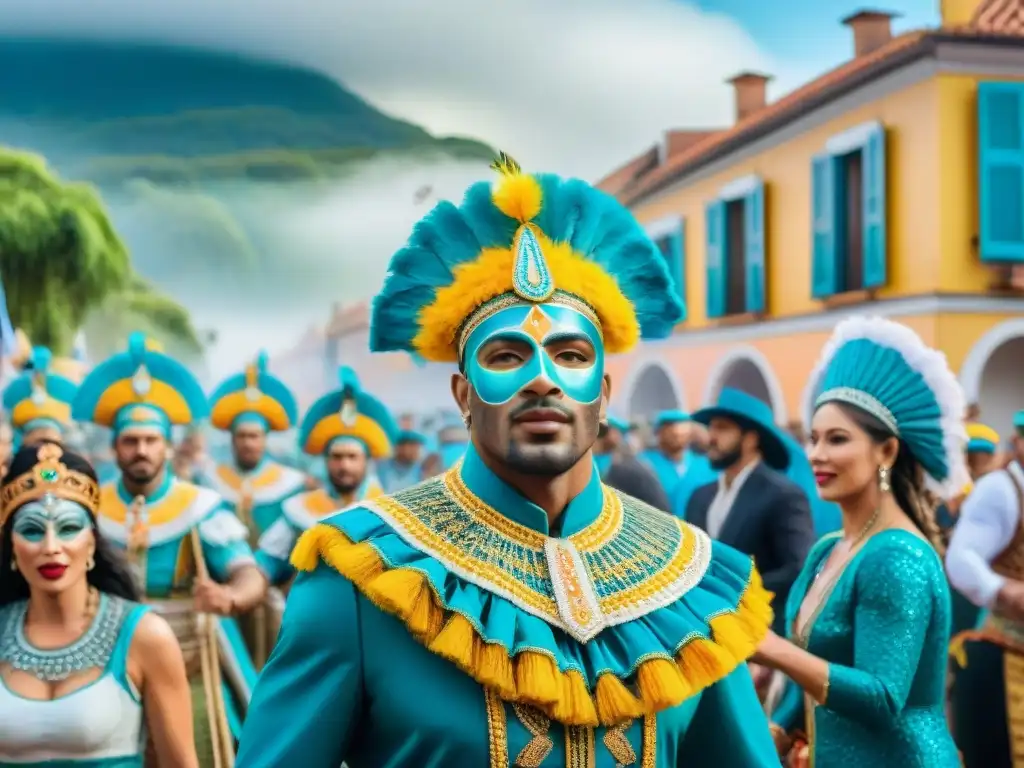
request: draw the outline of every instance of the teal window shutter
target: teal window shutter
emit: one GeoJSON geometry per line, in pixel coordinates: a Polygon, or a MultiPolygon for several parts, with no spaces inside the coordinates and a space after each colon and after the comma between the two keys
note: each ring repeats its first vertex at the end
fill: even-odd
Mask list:
{"type": "Polygon", "coordinates": [[[887,278],[886,173],[885,128],[878,125],[867,137],[862,149],[863,187],[863,233],[862,237],[863,259],[863,285],[865,289],[876,288],[885,284],[887,278]]]}
{"type": "Polygon", "coordinates": [[[683,304],[684,310],[683,320],[686,318],[686,258],[685,221],[680,221],[679,228],[671,236],[671,248],[672,258],[670,262],[670,273],[674,281],[678,296],[683,304]]]}
{"type": "Polygon", "coordinates": [[[764,185],[760,180],[745,198],[744,211],[745,264],[746,274],[745,286],[746,292],[745,306],[747,312],[759,313],[764,311],[766,302],[765,257],[765,200],[764,185]]]}
{"type": "Polygon", "coordinates": [[[1024,83],[998,82],[979,83],[978,94],[979,165],[979,250],[981,260],[991,262],[1024,262],[1024,83]]]}
{"type": "Polygon", "coordinates": [[[712,318],[722,317],[725,313],[725,303],[727,280],[725,202],[720,200],[716,200],[706,205],[706,245],[707,317],[712,318]]]}
{"type": "Polygon", "coordinates": [[[812,161],[812,296],[818,300],[834,295],[838,290],[837,270],[838,262],[836,235],[836,186],[835,159],[828,153],[815,156],[812,161]]]}

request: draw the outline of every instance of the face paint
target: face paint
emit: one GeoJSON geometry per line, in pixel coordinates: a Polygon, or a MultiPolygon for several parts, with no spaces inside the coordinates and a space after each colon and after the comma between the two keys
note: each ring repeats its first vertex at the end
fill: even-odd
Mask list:
{"type": "Polygon", "coordinates": [[[51,526],[55,535],[60,540],[66,542],[72,541],[84,531],[92,528],[92,522],[87,511],[79,504],[48,494],[39,501],[28,503],[15,514],[12,533],[32,543],[38,543],[44,540],[51,526]]]}
{"type": "Polygon", "coordinates": [[[604,350],[599,331],[590,319],[571,308],[558,304],[509,307],[488,318],[473,331],[465,346],[465,373],[480,399],[490,405],[499,405],[508,401],[541,375],[548,379],[568,397],[580,403],[588,404],[600,399],[604,372],[604,350]],[[477,356],[483,346],[498,339],[514,340],[532,348],[529,358],[516,367],[494,370],[483,366],[477,356]],[[571,339],[585,340],[595,351],[590,365],[572,367],[561,365],[551,357],[545,346],[571,339]]]}

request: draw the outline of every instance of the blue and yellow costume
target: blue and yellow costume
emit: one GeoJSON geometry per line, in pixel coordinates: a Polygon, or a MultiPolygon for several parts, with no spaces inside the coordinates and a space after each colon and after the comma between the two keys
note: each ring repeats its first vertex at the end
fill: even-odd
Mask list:
{"type": "MultiPolygon", "coordinates": [[[[792,641],[828,663],[828,683],[823,703],[792,694],[776,714],[777,723],[786,728],[805,725],[809,741],[810,765],[953,768],[961,764],[946,722],[946,656],[950,633],[950,595],[942,561],[930,541],[897,527],[870,534],[837,574],[828,576],[806,608],[803,604],[843,532],[827,535],[815,545],[791,591],[785,619],[792,641]]],[[[942,354],[927,348],[909,328],[883,319],[855,317],[840,323],[825,350],[816,380],[821,381],[815,407],[834,402],[856,407],[872,416],[893,433],[936,487],[952,492],[967,474],[963,466],[962,393],[942,354]]]]}
{"type": "MultiPolygon", "coordinates": [[[[407,491],[362,503],[309,529],[296,547],[292,562],[299,568],[278,644],[259,682],[239,753],[239,768],[291,765],[334,768],[344,760],[364,768],[440,766],[716,766],[778,766],[778,760],[745,663],[772,621],[767,595],[748,557],[710,541],[704,533],[602,485],[597,471],[551,527],[546,514],[488,468],[471,443],[459,466],[407,491]]],[[[416,351],[430,362],[460,362],[477,398],[502,404],[542,376],[576,402],[593,403],[601,397],[605,354],[628,351],[644,335],[667,336],[682,312],[662,259],[635,220],[614,199],[577,180],[527,175],[505,157],[499,184],[474,184],[460,206],[443,201],[416,226],[407,245],[393,257],[383,290],[373,303],[370,346],[376,351],[416,351]],[[514,371],[497,373],[481,367],[476,351],[498,336],[514,338],[534,349],[532,356],[514,371]],[[567,334],[590,341],[598,359],[587,368],[558,367],[543,346],[567,334]]]]}
{"type": "MultiPolygon", "coordinates": [[[[256,675],[235,620],[226,618],[212,619],[209,636],[196,639],[190,588],[196,575],[206,572],[215,580],[224,583],[237,568],[256,563],[247,539],[247,531],[216,492],[176,479],[167,464],[162,468],[163,482],[150,497],[130,495],[121,479],[102,487],[97,523],[106,539],[126,550],[149,604],[168,618],[172,626],[186,634],[178,635],[193,673],[197,740],[200,749],[219,750],[224,756],[232,752],[256,675]],[[215,659],[201,666],[190,655],[208,641],[215,659]],[[204,694],[204,679],[211,684],[212,699],[204,694]]],[[[149,347],[141,333],[130,336],[127,350],[100,363],[81,383],[71,413],[76,420],[111,428],[116,437],[134,431],[155,433],[169,441],[172,425],[186,425],[207,415],[207,402],[201,387],[189,371],[174,359],[149,347]]],[[[201,756],[201,764],[208,765],[212,755],[201,756]]]]}
{"type": "MultiPolygon", "coordinates": [[[[423,469],[423,455],[411,462],[402,462],[395,456],[375,462],[376,474],[385,492],[392,493],[402,490],[421,481],[423,469]]],[[[395,442],[397,447],[404,443],[412,443],[420,447],[421,453],[427,441],[425,436],[415,431],[409,430],[402,430],[397,436],[395,442]]]]}
{"type": "MultiPolygon", "coordinates": [[[[267,370],[267,356],[263,352],[242,372],[230,377],[220,384],[209,398],[211,427],[233,433],[240,425],[253,425],[265,432],[284,432],[294,427],[299,419],[295,398],[286,385],[267,370]]],[[[199,476],[200,483],[216,490],[247,527],[253,544],[280,517],[285,500],[306,488],[306,477],[300,472],[264,456],[254,468],[242,471],[234,461],[217,464],[199,476]]]]}
{"type": "Polygon", "coordinates": [[[294,572],[289,560],[296,541],[301,534],[335,512],[358,502],[380,496],[384,491],[368,463],[384,460],[391,455],[398,428],[387,407],[379,400],[361,389],[357,376],[351,368],[343,367],[339,371],[340,387],[317,400],[304,416],[299,429],[299,443],[303,451],[310,456],[326,456],[333,445],[342,442],[352,443],[365,452],[368,461],[367,472],[360,486],[352,493],[342,496],[328,480],[325,487],[299,494],[288,499],[283,506],[282,515],[260,539],[256,560],[273,585],[280,585],[290,580],[294,572]]]}
{"type": "Polygon", "coordinates": [[[15,447],[25,442],[30,442],[37,437],[59,437],[72,425],[71,408],[78,387],[72,380],[51,371],[52,355],[46,347],[35,347],[32,352],[23,372],[3,390],[3,405],[15,434],[15,447]]]}

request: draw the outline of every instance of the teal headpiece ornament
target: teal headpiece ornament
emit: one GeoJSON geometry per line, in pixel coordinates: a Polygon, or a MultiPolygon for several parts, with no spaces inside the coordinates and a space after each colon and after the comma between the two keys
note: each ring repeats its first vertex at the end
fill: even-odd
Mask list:
{"type": "Polygon", "coordinates": [[[399,431],[398,425],[388,409],[382,402],[362,389],[355,371],[347,366],[339,370],[340,387],[316,401],[303,417],[299,430],[299,445],[304,452],[310,455],[322,455],[337,439],[347,439],[357,442],[363,446],[371,458],[380,459],[390,456],[399,431]]]}
{"type": "Polygon", "coordinates": [[[815,410],[826,403],[839,402],[854,406],[872,415],[899,439],[926,473],[930,486],[949,497],[959,493],[970,479],[963,459],[967,438],[963,417],[965,410],[964,394],[943,353],[927,347],[909,327],[882,318],[858,316],[842,321],[825,347],[821,361],[811,380],[819,382],[814,403],[815,410]]]}
{"type": "Polygon", "coordinates": [[[215,429],[232,430],[244,423],[258,424],[262,429],[280,432],[292,428],[298,422],[298,407],[293,394],[281,380],[269,373],[267,354],[261,351],[254,361],[248,365],[244,371],[236,374],[223,381],[210,396],[210,423],[215,429]]]}
{"type": "Polygon", "coordinates": [[[719,417],[728,419],[738,424],[744,429],[756,431],[760,439],[760,451],[766,465],[780,471],[784,471],[790,466],[791,456],[781,432],[776,427],[771,407],[761,400],[743,391],[726,387],[721,390],[715,403],[705,407],[692,414],[692,420],[707,427],[712,420],[719,417]]]}
{"type": "Polygon", "coordinates": [[[115,435],[134,429],[157,430],[170,439],[172,425],[189,425],[206,418],[208,411],[207,401],[200,384],[186,367],[161,351],[141,333],[134,333],[129,337],[127,350],[114,355],[94,368],[81,383],[73,405],[72,414],[76,421],[89,422],[112,429],[115,435]]]}
{"type": "Polygon", "coordinates": [[[655,420],[654,426],[655,432],[665,426],[692,421],[691,415],[685,411],[677,410],[664,410],[659,413],[655,420]]]}
{"type": "Polygon", "coordinates": [[[498,183],[480,182],[470,187],[460,205],[443,200],[416,225],[406,245],[393,256],[385,282],[372,307],[370,345],[373,351],[406,351],[432,362],[462,362],[472,355],[471,337],[499,332],[520,333],[525,341],[540,344],[563,325],[592,336],[604,355],[629,351],[642,338],[667,337],[683,316],[683,306],[660,253],[627,209],[612,197],[580,180],[525,173],[504,153],[492,166],[499,174],[498,183]]]}
{"type": "Polygon", "coordinates": [[[50,350],[44,347],[35,347],[23,371],[3,392],[3,406],[9,415],[11,426],[19,432],[24,433],[43,428],[52,428],[62,431],[71,425],[71,405],[76,395],[77,385],[70,379],[50,371],[52,356],[50,350]]]}

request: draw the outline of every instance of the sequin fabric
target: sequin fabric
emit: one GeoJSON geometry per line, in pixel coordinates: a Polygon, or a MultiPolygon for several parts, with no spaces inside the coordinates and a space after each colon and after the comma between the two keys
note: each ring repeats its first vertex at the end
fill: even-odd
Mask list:
{"type": "MultiPolygon", "coordinates": [[[[845,768],[850,765],[877,768],[954,768],[961,764],[945,718],[945,682],[951,615],[950,595],[941,560],[930,544],[906,531],[888,530],[872,536],[844,571],[809,632],[808,651],[830,663],[829,693],[826,702],[810,710],[809,732],[813,732],[813,763],[816,768],[845,768]]],[[[839,537],[823,540],[811,553],[792,590],[787,609],[788,626],[792,627],[801,602],[839,537]]]]}

